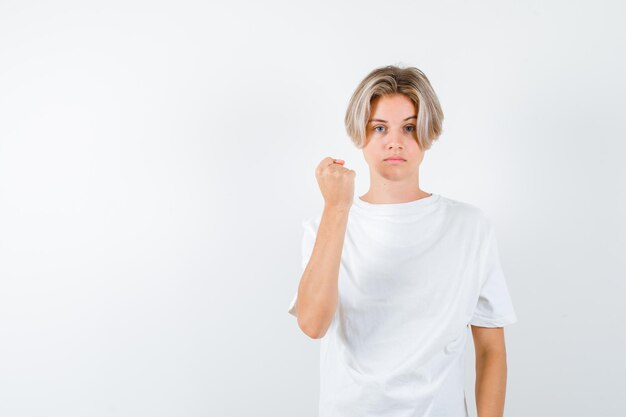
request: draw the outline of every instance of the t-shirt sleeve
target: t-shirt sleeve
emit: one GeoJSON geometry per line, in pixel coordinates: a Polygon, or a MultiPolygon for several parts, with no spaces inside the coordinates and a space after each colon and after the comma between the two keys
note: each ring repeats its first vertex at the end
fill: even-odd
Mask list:
{"type": "Polygon", "coordinates": [[[480,273],[480,288],[478,300],[471,318],[469,324],[481,327],[502,327],[517,322],[517,318],[508,289],[500,261],[497,239],[496,239],[494,227],[490,219],[485,218],[485,230],[480,255],[481,262],[480,273]]]}
{"type": "MultiPolygon", "coordinates": [[[[313,219],[302,221],[303,231],[301,246],[301,273],[303,272],[307,265],[313,250],[316,237],[316,232],[312,223],[313,219]]],[[[296,290],[288,309],[288,313],[296,317],[297,292],[298,290],[299,280],[296,285],[296,290]]]]}

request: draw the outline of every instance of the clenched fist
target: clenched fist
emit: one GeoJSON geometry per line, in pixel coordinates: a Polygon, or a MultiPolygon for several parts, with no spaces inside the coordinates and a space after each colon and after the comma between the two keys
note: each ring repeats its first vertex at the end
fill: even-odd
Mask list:
{"type": "Polygon", "coordinates": [[[356,173],[354,170],[348,169],[343,166],[346,161],[325,157],[318,165],[316,169],[316,177],[319,187],[324,199],[326,207],[349,209],[353,203],[354,193],[354,180],[356,173]]]}

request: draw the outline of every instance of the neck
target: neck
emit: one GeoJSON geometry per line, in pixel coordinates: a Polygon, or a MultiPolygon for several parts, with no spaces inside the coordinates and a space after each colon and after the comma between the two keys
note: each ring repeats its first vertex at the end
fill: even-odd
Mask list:
{"type": "Polygon", "coordinates": [[[369,203],[378,204],[388,204],[408,202],[431,196],[433,194],[420,189],[418,184],[414,188],[398,188],[394,187],[378,188],[370,188],[367,193],[359,197],[362,200],[369,203]]]}

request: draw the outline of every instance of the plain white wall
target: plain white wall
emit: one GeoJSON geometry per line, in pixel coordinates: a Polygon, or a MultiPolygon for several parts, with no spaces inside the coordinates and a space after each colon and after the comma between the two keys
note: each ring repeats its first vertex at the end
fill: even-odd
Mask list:
{"type": "MultiPolygon", "coordinates": [[[[0,415],[9,417],[138,416],[317,416],[319,342],[304,335],[287,309],[299,281],[301,220],[319,212],[322,203],[313,168],[325,156],[343,158],[357,173],[356,193],[364,194],[370,182],[366,163],[344,133],[343,118],[348,99],[359,81],[374,67],[391,64],[416,66],[426,73],[439,96],[445,115],[443,136],[426,155],[419,175],[422,189],[481,206],[495,221],[504,271],[520,321],[506,329],[509,374],[506,403],[506,416],[626,416],[621,393],[626,372],[623,298],[626,290],[625,169],[625,7],[617,1],[276,2],[128,1],[0,1],[0,415]]],[[[473,410],[473,356],[467,364],[467,393],[473,410]]]]}

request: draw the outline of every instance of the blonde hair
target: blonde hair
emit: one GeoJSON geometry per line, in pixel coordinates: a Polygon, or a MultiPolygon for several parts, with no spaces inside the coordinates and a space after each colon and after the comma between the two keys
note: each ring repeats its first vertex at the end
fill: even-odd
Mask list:
{"type": "Polygon", "coordinates": [[[428,79],[424,73],[415,67],[402,68],[394,65],[391,65],[375,69],[366,76],[357,87],[349,102],[344,121],[347,133],[358,149],[364,148],[366,141],[366,127],[371,109],[371,102],[378,97],[395,94],[403,94],[413,101],[417,112],[417,121],[416,128],[418,145],[424,150],[429,149],[434,141],[441,135],[444,116],[438,99],[428,79]]]}

